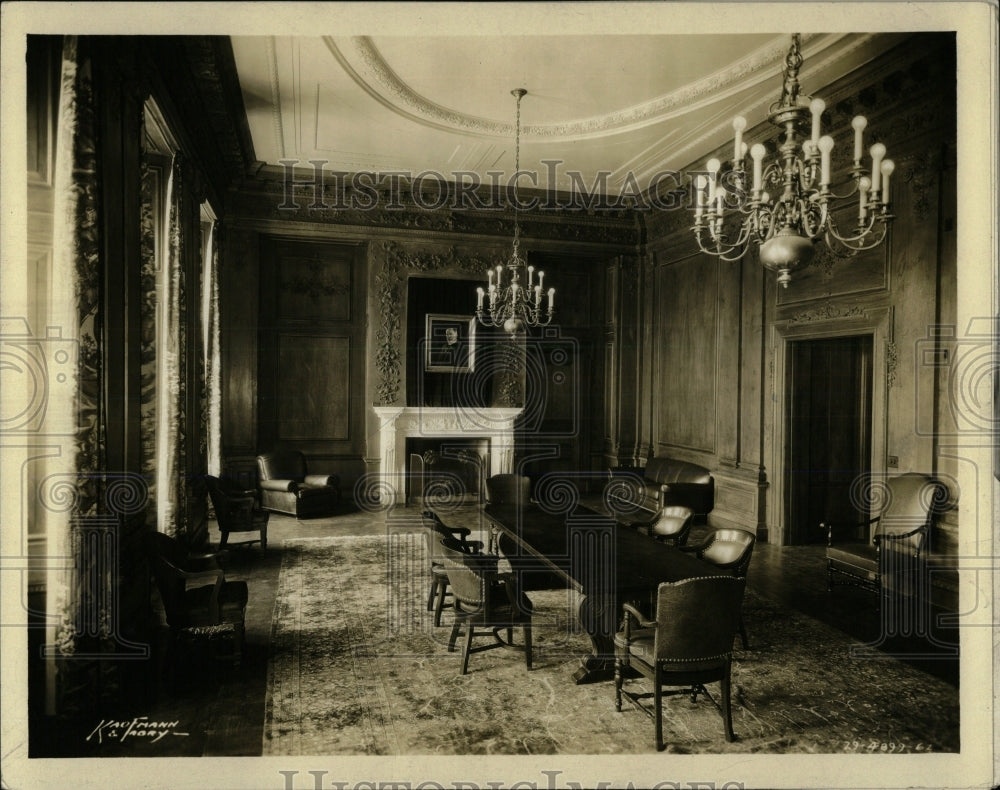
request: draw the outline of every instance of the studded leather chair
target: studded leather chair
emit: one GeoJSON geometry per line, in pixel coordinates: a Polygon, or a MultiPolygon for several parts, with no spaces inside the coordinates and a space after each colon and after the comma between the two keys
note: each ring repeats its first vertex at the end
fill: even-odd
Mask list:
{"type": "MultiPolygon", "coordinates": [[[[698,558],[710,562],[718,568],[729,571],[733,577],[746,579],[755,541],[755,535],[747,531],[733,528],[722,528],[714,531],[700,544],[693,546],[682,546],[680,550],[694,552],[698,558]]],[[[743,647],[748,650],[748,639],[744,621],[741,614],[739,620],[739,630],[743,647]]]]}
{"type": "Polygon", "coordinates": [[[734,740],[730,695],[732,647],[745,588],[745,579],[726,576],[704,576],[658,585],[655,618],[649,619],[630,604],[624,604],[624,628],[615,636],[615,708],[620,712],[623,697],[654,719],[656,750],[664,749],[662,731],[662,699],[663,695],[690,694],[692,703],[702,693],[714,703],[723,717],[725,740],[734,740]],[[624,688],[626,670],[634,670],[652,682],[653,692],[632,692],[624,688]],[[706,689],[705,683],[719,682],[721,699],[718,703],[706,689]],[[642,703],[650,697],[655,702],[652,710],[642,703]]]}

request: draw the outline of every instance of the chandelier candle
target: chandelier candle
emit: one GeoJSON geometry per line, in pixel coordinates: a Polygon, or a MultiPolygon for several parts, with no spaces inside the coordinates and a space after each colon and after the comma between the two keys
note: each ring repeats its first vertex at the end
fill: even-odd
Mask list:
{"type": "Polygon", "coordinates": [[[487,292],[478,286],[476,317],[481,324],[492,327],[501,326],[512,337],[523,331],[526,326],[547,326],[553,318],[555,289],[549,287],[547,311],[543,313],[541,307],[541,297],[543,289],[544,272],[539,269],[537,283],[534,282],[535,267],[526,265],[519,251],[519,205],[516,174],[520,172],[519,162],[520,144],[520,103],[527,90],[520,88],[511,91],[517,100],[514,195],[514,235],[511,255],[506,265],[509,275],[505,285],[502,265],[487,271],[488,279],[487,292]],[[522,284],[520,274],[521,269],[526,269],[526,282],[522,284]],[[484,312],[484,299],[488,295],[488,312],[484,312]]]}
{"type": "Polygon", "coordinates": [[[867,119],[860,115],[853,119],[853,188],[845,195],[836,195],[831,188],[834,138],[822,134],[822,116],[827,107],[823,99],[799,96],[798,72],[802,64],[799,33],[794,35],[785,62],[781,98],[769,108],[768,120],[782,130],[783,136],[771,161],[765,161],[768,151],[760,142],[748,148],[752,164],[752,184],[748,193],[745,166],[748,147],[742,138],[748,122],[742,115],[733,119],[733,157],[728,169],[715,157],[706,162],[707,175],[695,176],[694,231],[700,251],[728,260],[738,260],[756,243],[761,265],[777,273],[777,282],[787,288],[793,271],[809,263],[814,253],[814,245],[823,238],[836,255],[847,257],[878,246],[885,240],[891,220],[889,180],[894,168],[883,143],[872,144],[870,178],[862,162],[867,119]],[[857,193],[858,197],[857,227],[848,231],[839,230],[831,212],[835,204],[857,193]],[[739,220],[727,231],[726,222],[731,216],[739,220]],[[765,188],[769,186],[775,189],[774,199],[765,188]],[[729,205],[736,206],[733,212],[727,215],[729,205]]]}

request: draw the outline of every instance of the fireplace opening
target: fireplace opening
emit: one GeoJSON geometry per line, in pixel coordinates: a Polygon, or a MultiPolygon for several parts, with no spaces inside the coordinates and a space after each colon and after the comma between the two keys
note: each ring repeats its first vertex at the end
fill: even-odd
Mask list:
{"type": "Polygon", "coordinates": [[[490,467],[490,438],[423,438],[407,437],[406,442],[406,503],[421,504],[425,496],[432,497],[443,497],[461,503],[480,503],[484,494],[484,481],[490,467]]]}

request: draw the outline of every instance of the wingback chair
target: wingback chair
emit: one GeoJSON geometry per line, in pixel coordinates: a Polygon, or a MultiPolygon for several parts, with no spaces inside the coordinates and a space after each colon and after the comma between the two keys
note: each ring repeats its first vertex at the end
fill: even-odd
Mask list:
{"type": "Polygon", "coordinates": [[[300,451],[283,451],[267,453],[257,456],[258,482],[261,498],[261,507],[267,510],[291,515],[297,518],[310,518],[329,514],[340,501],[339,477],[335,475],[321,475],[309,474],[305,457],[300,451]]]}
{"type": "Polygon", "coordinates": [[[630,604],[624,604],[624,626],[615,637],[615,708],[621,712],[622,696],[654,719],[656,750],[664,749],[662,730],[662,695],[690,694],[693,703],[701,692],[717,706],[723,718],[725,740],[734,740],[730,695],[732,647],[745,587],[745,579],[727,576],[702,576],[674,582],[661,583],[658,587],[655,617],[651,620],[630,604]],[[627,670],[634,670],[652,682],[653,692],[630,692],[623,687],[627,670]],[[713,682],[720,683],[721,704],[711,697],[704,685],[713,682]],[[641,702],[651,697],[655,703],[652,711],[641,702]]]}
{"type": "Polygon", "coordinates": [[[875,483],[878,487],[869,492],[871,499],[879,503],[878,512],[865,523],[844,525],[825,522],[819,525],[827,534],[827,550],[828,590],[832,590],[836,580],[880,592],[884,591],[886,563],[891,556],[913,569],[922,560],[933,522],[947,500],[948,494],[944,485],[929,475],[918,473],[906,473],[875,483]],[[866,540],[858,540],[856,536],[859,528],[866,533],[866,540]],[[846,533],[851,539],[838,541],[838,535],[842,538],[846,533]]]}

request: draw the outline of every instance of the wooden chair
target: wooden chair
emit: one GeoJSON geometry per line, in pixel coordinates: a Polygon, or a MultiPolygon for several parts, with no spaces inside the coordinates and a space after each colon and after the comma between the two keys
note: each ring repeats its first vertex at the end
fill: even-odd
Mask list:
{"type": "Polygon", "coordinates": [[[427,611],[434,610],[434,626],[440,626],[442,611],[446,604],[446,598],[450,595],[447,571],[439,557],[440,537],[455,538],[464,553],[479,553],[483,547],[483,542],[466,540],[471,533],[467,527],[447,527],[433,511],[423,511],[422,516],[423,526],[431,576],[431,582],[427,602],[427,611]]]}
{"type": "MultiPolygon", "coordinates": [[[[755,535],[747,531],[733,528],[722,528],[714,531],[700,544],[693,546],[680,546],[681,550],[694,552],[698,558],[711,563],[721,569],[729,571],[731,575],[737,578],[746,578],[755,542],[755,535]]],[[[739,630],[743,647],[748,650],[748,639],[744,621],[741,612],[739,620],[739,630]]]]}
{"type": "Polygon", "coordinates": [[[524,650],[527,669],[532,667],[531,642],[532,603],[518,588],[514,576],[501,576],[497,571],[498,557],[494,555],[464,553],[460,542],[443,536],[440,540],[440,556],[447,573],[454,601],[455,619],[448,645],[449,652],[454,652],[458,635],[465,629],[460,672],[467,675],[470,654],[501,647],[524,650]],[[523,646],[513,645],[513,627],[521,627],[523,635],[523,646]],[[492,635],[494,643],[473,647],[473,639],[486,635],[492,635]],[[506,631],[506,641],[500,637],[500,631],[506,631]]]}
{"type": "Polygon", "coordinates": [[[260,542],[262,550],[267,551],[267,529],[269,518],[269,513],[258,508],[256,491],[242,489],[227,479],[213,476],[205,476],[209,495],[221,535],[220,548],[226,547],[231,533],[255,532],[260,536],[242,543],[260,542]]]}
{"type": "MultiPolygon", "coordinates": [[[[869,498],[880,502],[878,513],[865,523],[835,526],[832,521],[819,524],[827,534],[826,554],[828,577],[828,590],[832,591],[836,579],[877,592],[884,592],[885,572],[888,563],[893,559],[901,572],[918,570],[935,518],[947,501],[948,493],[943,484],[926,474],[907,473],[885,479],[878,488],[868,491],[869,498]],[[850,539],[840,543],[835,541],[835,533],[850,535],[850,539]],[[857,540],[858,529],[866,533],[865,539],[857,540]]],[[[901,585],[906,582],[904,573],[897,581],[901,585]]]]}
{"type": "Polygon", "coordinates": [[[221,564],[224,552],[190,554],[179,541],[163,533],[155,532],[148,535],[146,544],[154,578],[170,631],[171,640],[167,654],[171,674],[176,673],[182,663],[190,662],[195,646],[205,646],[212,661],[231,663],[237,669],[241,663],[244,647],[245,611],[248,601],[248,588],[245,581],[226,581],[221,564]]]}
{"type": "Polygon", "coordinates": [[[623,697],[655,720],[655,749],[664,749],[662,729],[662,699],[664,695],[690,694],[692,703],[703,693],[718,709],[723,719],[725,739],[731,742],[735,737],[732,726],[730,690],[732,648],[745,586],[745,579],[726,576],[693,577],[677,582],[660,583],[657,590],[656,615],[651,621],[630,604],[624,604],[624,626],[615,637],[615,709],[620,712],[623,697]],[[623,688],[627,670],[634,670],[653,683],[653,692],[636,693],[623,688]],[[705,683],[720,683],[721,704],[706,690],[705,683]],[[654,703],[652,711],[641,702],[651,697],[654,703]]]}

